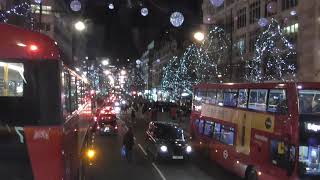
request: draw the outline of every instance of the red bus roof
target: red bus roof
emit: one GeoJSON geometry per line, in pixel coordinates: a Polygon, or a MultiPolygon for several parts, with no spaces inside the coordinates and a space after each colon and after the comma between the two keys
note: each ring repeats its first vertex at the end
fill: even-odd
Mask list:
{"type": "Polygon", "coordinates": [[[280,88],[284,88],[296,86],[300,89],[320,89],[320,82],[276,82],[265,82],[263,83],[204,83],[196,85],[192,88],[197,89],[238,89],[245,88],[260,89],[258,88],[265,89],[280,88]]]}
{"type": "Polygon", "coordinates": [[[59,51],[58,47],[52,39],[47,36],[37,32],[35,32],[18,27],[12,25],[4,24],[0,24],[0,35],[1,39],[0,44],[0,59],[26,59],[30,60],[37,59],[59,59],[60,57],[59,51]]]}

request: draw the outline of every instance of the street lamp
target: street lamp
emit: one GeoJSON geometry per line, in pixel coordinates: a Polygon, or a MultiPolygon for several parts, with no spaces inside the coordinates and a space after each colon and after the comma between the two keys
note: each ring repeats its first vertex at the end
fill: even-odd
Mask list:
{"type": "Polygon", "coordinates": [[[106,59],[107,60],[102,60],[102,64],[103,66],[107,66],[109,63],[110,62],[106,59]]]}
{"type": "Polygon", "coordinates": [[[83,21],[77,21],[74,25],[74,26],[76,30],[81,32],[81,31],[85,30],[86,27],[83,21]]]}
{"type": "Polygon", "coordinates": [[[203,41],[205,36],[204,37],[204,33],[200,32],[196,32],[195,34],[194,32],[194,38],[198,41],[203,41]]]}

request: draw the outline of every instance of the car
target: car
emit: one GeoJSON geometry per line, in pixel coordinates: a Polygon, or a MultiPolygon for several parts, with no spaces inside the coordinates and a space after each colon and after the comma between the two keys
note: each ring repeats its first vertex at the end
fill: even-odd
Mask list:
{"type": "Polygon", "coordinates": [[[182,160],[189,159],[192,155],[192,147],[188,143],[186,139],[182,128],[178,124],[169,122],[164,122],[154,121],[149,123],[148,129],[146,131],[146,142],[145,146],[149,157],[156,161],[161,160],[182,160]]]}
{"type": "Polygon", "coordinates": [[[98,118],[97,117],[96,127],[96,131],[101,135],[117,135],[118,133],[117,117],[113,114],[100,114],[98,118]]]}

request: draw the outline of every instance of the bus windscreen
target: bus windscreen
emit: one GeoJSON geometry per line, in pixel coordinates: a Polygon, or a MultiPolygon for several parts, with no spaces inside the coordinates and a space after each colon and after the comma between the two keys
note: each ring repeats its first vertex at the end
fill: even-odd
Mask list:
{"type": "Polygon", "coordinates": [[[300,90],[299,93],[299,110],[300,114],[315,113],[320,113],[320,90],[300,90]]]}

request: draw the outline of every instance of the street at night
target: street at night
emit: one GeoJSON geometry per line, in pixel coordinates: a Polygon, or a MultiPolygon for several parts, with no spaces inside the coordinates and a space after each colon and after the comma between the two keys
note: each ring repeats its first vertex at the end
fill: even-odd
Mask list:
{"type": "Polygon", "coordinates": [[[320,0],[0,0],[0,180],[320,180],[320,0]]]}
{"type": "MultiPolygon", "coordinates": [[[[122,158],[120,152],[122,145],[123,135],[127,126],[121,119],[117,124],[121,124],[119,134],[118,136],[111,135],[109,136],[103,136],[95,135],[95,146],[97,149],[97,160],[90,168],[90,175],[88,179],[95,179],[99,180],[108,179],[115,179],[124,180],[128,179],[139,180],[174,180],[176,179],[193,180],[199,179],[204,180],[240,180],[240,178],[228,173],[223,169],[214,163],[211,162],[195,152],[195,157],[190,160],[176,160],[153,162],[146,153],[145,148],[145,133],[147,122],[144,120],[140,120],[134,125],[135,145],[133,152],[133,163],[128,163],[126,159],[122,158]]],[[[159,113],[158,117],[163,120],[168,119],[167,113],[159,113]]]]}

